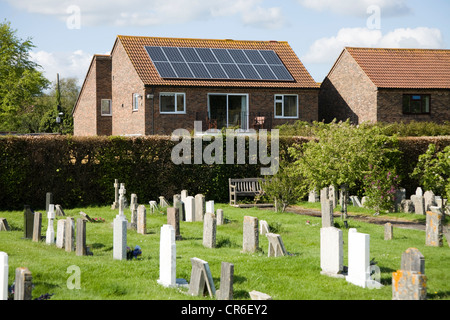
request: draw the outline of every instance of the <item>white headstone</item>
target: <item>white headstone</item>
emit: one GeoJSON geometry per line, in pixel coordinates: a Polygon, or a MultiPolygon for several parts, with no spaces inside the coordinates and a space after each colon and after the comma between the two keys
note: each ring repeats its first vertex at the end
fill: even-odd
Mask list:
{"type": "Polygon", "coordinates": [[[176,252],[175,231],[174,226],[166,224],[161,227],[160,242],[160,276],[157,282],[162,285],[166,287],[172,287],[176,286],[176,252]]]}
{"type": "Polygon", "coordinates": [[[320,266],[322,270],[321,274],[338,277],[342,274],[343,268],[343,239],[342,230],[333,227],[320,228],[320,266]]]}
{"type": "Polygon", "coordinates": [[[150,212],[153,213],[157,210],[157,202],[155,201],[149,201],[150,207],[150,212]]]}
{"type": "Polygon", "coordinates": [[[181,198],[181,201],[184,202],[185,202],[185,200],[188,196],[188,191],[186,190],[182,190],[180,194],[181,198]]]}
{"type": "Polygon", "coordinates": [[[51,244],[55,243],[55,235],[54,226],[55,212],[55,208],[54,204],[49,204],[49,210],[47,214],[48,221],[48,225],[46,233],[46,242],[47,244],[51,244]]]}
{"type": "Polygon", "coordinates": [[[124,206],[124,189],[121,188],[120,192],[119,203],[119,213],[116,217],[113,222],[113,258],[117,260],[126,260],[127,236],[127,225],[128,223],[125,216],[123,212],[124,206]]]}
{"type": "Polygon", "coordinates": [[[56,245],[57,248],[64,248],[65,240],[65,233],[66,225],[65,227],[66,219],[59,219],[57,223],[56,245]]]}
{"type": "Polygon", "coordinates": [[[206,209],[205,213],[215,213],[214,206],[214,201],[212,200],[206,202],[206,209]]]}
{"type": "Polygon", "coordinates": [[[187,222],[191,222],[195,221],[195,198],[192,196],[187,196],[184,201],[185,206],[186,220],[187,222]]]}
{"type": "Polygon", "coordinates": [[[269,233],[269,226],[267,222],[268,221],[262,220],[259,221],[260,235],[264,235],[268,233],[269,233]]]}
{"type": "Polygon", "coordinates": [[[0,300],[7,300],[8,298],[8,274],[9,268],[8,261],[8,257],[7,253],[3,252],[0,252],[0,300]]]}
{"type": "Polygon", "coordinates": [[[359,233],[355,228],[350,228],[348,234],[348,274],[346,277],[346,281],[363,288],[369,287],[372,288],[380,287],[382,285],[370,278],[371,271],[370,260],[370,234],[359,233]]]}
{"type": "Polygon", "coordinates": [[[416,189],[416,193],[415,194],[420,197],[424,196],[423,195],[423,191],[421,187],[419,187],[416,189]]]}

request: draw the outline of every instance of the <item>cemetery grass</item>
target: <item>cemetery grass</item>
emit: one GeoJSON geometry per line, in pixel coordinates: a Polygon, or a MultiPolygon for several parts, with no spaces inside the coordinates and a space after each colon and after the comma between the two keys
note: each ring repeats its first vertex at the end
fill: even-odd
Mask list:
{"type": "MultiPolygon", "coordinates": [[[[424,231],[394,228],[394,240],[384,241],[384,227],[349,219],[349,227],[370,235],[370,254],[381,271],[382,289],[363,289],[340,279],[320,275],[320,218],[253,208],[244,209],[231,207],[225,204],[216,204],[216,208],[223,208],[226,224],[217,226],[216,249],[202,247],[203,222],[181,222],[180,229],[183,239],[177,242],[176,277],[190,280],[191,268],[191,258],[196,257],[208,262],[216,289],[220,289],[221,261],[234,263],[234,300],[250,300],[249,292],[254,290],[266,293],[276,300],[388,300],[392,298],[391,278],[393,272],[400,268],[401,254],[409,247],[417,247],[426,259],[426,267],[428,299],[437,300],[441,299],[450,300],[450,250],[445,240],[443,247],[426,247],[424,231]],[[289,256],[267,258],[268,240],[262,235],[259,239],[260,251],[254,254],[242,253],[242,222],[245,215],[254,216],[267,221],[272,232],[280,234],[289,256]]],[[[113,234],[112,222],[118,212],[107,207],[77,208],[65,211],[66,217],[71,216],[77,219],[81,210],[92,218],[99,217],[106,219],[103,223],[87,223],[87,233],[86,242],[92,252],[93,256],[76,256],[75,252],[68,252],[45,243],[47,219],[43,216],[42,241],[38,243],[23,239],[23,211],[0,212],[0,217],[6,218],[11,228],[10,232],[0,232],[0,250],[9,254],[9,284],[13,284],[16,267],[26,267],[31,271],[33,279],[33,300],[46,293],[53,294],[50,300],[169,300],[212,299],[208,297],[194,297],[187,294],[187,289],[164,288],[156,283],[159,276],[159,242],[161,226],[168,221],[162,212],[150,213],[147,205],[147,235],[142,235],[133,230],[128,229],[127,242],[129,247],[140,246],[143,254],[136,259],[120,261],[114,260],[112,252],[113,234]],[[69,288],[73,282],[71,266],[80,267],[80,288],[69,288]]],[[[347,265],[347,232],[339,218],[334,223],[343,230],[344,248],[344,265],[347,265]]],[[[131,213],[128,208],[125,212],[129,221],[131,213]]]]}

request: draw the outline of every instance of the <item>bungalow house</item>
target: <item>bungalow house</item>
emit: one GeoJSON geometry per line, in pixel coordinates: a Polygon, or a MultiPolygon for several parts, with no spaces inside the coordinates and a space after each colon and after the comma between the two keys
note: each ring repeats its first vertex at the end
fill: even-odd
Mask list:
{"type": "Polygon", "coordinates": [[[170,134],[176,129],[194,129],[194,121],[202,121],[202,129],[231,127],[245,129],[270,129],[280,124],[297,120],[318,121],[318,103],[319,85],[313,79],[287,42],[275,41],[251,41],[190,39],[151,37],[117,36],[110,55],[94,55],[72,114],[74,119],[74,135],[137,135],[170,134]]]}
{"type": "Polygon", "coordinates": [[[343,121],[349,119],[352,123],[373,122],[380,122],[387,123],[394,122],[431,121],[439,123],[450,120],[450,50],[405,49],[363,48],[346,47],[342,52],[322,84],[319,96],[319,119],[329,122],[335,119],[343,121]]]}

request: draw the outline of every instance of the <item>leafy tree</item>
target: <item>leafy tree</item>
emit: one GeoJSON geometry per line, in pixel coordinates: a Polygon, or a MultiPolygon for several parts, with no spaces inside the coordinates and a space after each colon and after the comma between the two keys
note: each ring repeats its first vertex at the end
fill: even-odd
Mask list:
{"type": "Polygon", "coordinates": [[[450,200],[450,146],[447,146],[442,152],[436,152],[436,144],[430,144],[426,152],[420,156],[416,167],[410,177],[418,179],[421,185],[427,190],[432,190],[436,195],[440,195],[450,200]]]}
{"type": "Polygon", "coordinates": [[[11,28],[10,22],[6,21],[0,24],[0,130],[5,131],[15,130],[20,126],[21,114],[33,105],[34,98],[42,93],[42,91],[48,87],[49,82],[38,69],[39,65],[31,61],[29,56],[29,52],[34,46],[30,39],[24,40],[17,37],[17,31],[11,28]]]}

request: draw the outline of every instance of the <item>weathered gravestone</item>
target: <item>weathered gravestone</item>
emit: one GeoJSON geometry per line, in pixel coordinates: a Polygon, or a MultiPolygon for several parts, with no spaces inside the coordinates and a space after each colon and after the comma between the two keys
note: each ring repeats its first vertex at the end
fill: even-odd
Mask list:
{"type": "Polygon", "coordinates": [[[91,217],[87,214],[83,212],[80,212],[80,214],[82,217],[83,218],[90,222],[93,222],[92,218],[89,218],[91,217]]]}
{"type": "Polygon", "coordinates": [[[47,213],[49,210],[49,206],[54,203],[53,200],[53,193],[49,192],[47,192],[46,195],[46,205],[45,209],[47,213]]]}
{"type": "Polygon", "coordinates": [[[54,222],[55,216],[54,205],[52,204],[50,204],[48,214],[47,212],[48,224],[46,234],[46,243],[49,244],[53,244],[55,243],[55,239],[54,222]]]}
{"type": "Polygon", "coordinates": [[[64,248],[65,240],[65,233],[66,225],[65,227],[66,221],[66,219],[59,219],[57,223],[56,243],[56,247],[59,248],[64,248]]]}
{"type": "Polygon", "coordinates": [[[218,300],[233,300],[233,293],[234,271],[234,265],[231,263],[225,262],[221,262],[221,266],[220,289],[216,291],[216,295],[218,300]]]}
{"type": "Polygon", "coordinates": [[[135,230],[137,229],[137,212],[138,206],[137,195],[133,193],[130,197],[130,206],[131,216],[130,227],[135,230]]]}
{"type": "Polygon", "coordinates": [[[169,205],[167,201],[164,196],[160,196],[159,199],[159,205],[161,208],[168,207],[169,205]]]}
{"type": "Polygon", "coordinates": [[[175,233],[175,238],[176,240],[180,240],[183,238],[182,237],[180,233],[180,221],[179,208],[172,207],[168,207],[170,208],[167,208],[167,224],[171,225],[174,227],[175,233]]]}
{"type": "Polygon", "coordinates": [[[249,216],[244,216],[243,225],[243,253],[255,253],[259,248],[259,241],[258,222],[258,218],[249,216]]]}
{"type": "Polygon", "coordinates": [[[216,246],[216,229],[217,221],[216,217],[214,213],[210,213],[206,212],[204,217],[203,228],[203,246],[207,248],[215,248],[216,246]]]}
{"type": "Polygon", "coordinates": [[[224,214],[223,209],[217,209],[216,211],[217,225],[223,225],[224,223],[224,214]]]}
{"type": "Polygon", "coordinates": [[[206,205],[205,200],[205,196],[202,194],[197,194],[195,197],[195,220],[193,221],[203,221],[203,217],[205,213],[206,208],[205,207],[206,205]]]}
{"type": "Polygon", "coordinates": [[[326,200],[329,200],[329,189],[330,188],[326,187],[320,190],[320,201],[321,203],[326,200]]]}
{"type": "Polygon", "coordinates": [[[34,215],[33,232],[32,242],[39,242],[41,239],[41,235],[42,219],[42,215],[40,212],[36,212],[34,215]]]}
{"type": "Polygon", "coordinates": [[[10,231],[10,227],[9,226],[6,218],[0,218],[0,231],[10,231]]]}
{"type": "Polygon", "coordinates": [[[338,202],[338,194],[339,194],[338,190],[335,186],[331,185],[330,184],[329,189],[328,187],[329,191],[328,199],[332,201],[333,207],[333,209],[337,206],[338,202]]]}
{"type": "Polygon", "coordinates": [[[32,239],[34,226],[34,213],[31,209],[29,205],[25,205],[24,208],[24,239],[32,239]]]}
{"type": "Polygon", "coordinates": [[[268,257],[275,257],[288,255],[286,250],[283,242],[280,235],[278,234],[271,233],[267,233],[266,236],[268,240],[269,244],[268,245],[268,257]]]}
{"type": "Polygon", "coordinates": [[[324,228],[329,227],[333,227],[334,225],[333,206],[333,201],[331,200],[323,200],[325,201],[321,201],[321,205],[322,223],[322,227],[324,228]]]}
{"type": "Polygon", "coordinates": [[[372,270],[370,263],[370,234],[359,233],[355,228],[351,228],[348,233],[348,274],[346,277],[346,281],[363,288],[369,287],[370,288],[378,288],[382,286],[378,281],[370,279],[372,270]]]}
{"type": "Polygon", "coordinates": [[[261,220],[259,221],[260,235],[265,235],[270,232],[268,222],[264,220],[261,220]]]}
{"type": "Polygon", "coordinates": [[[192,196],[187,196],[184,201],[185,208],[185,212],[186,216],[185,217],[187,222],[191,222],[195,221],[195,198],[192,196]]]}
{"type": "Polygon", "coordinates": [[[321,274],[334,277],[344,277],[343,272],[343,233],[340,229],[333,227],[329,227],[325,228],[320,228],[320,260],[321,274]]]}
{"type": "Polygon", "coordinates": [[[384,240],[392,240],[393,238],[393,227],[391,223],[386,223],[384,226],[384,240]]]}
{"type": "Polygon", "coordinates": [[[14,298],[14,300],[32,300],[32,275],[28,268],[22,267],[18,267],[20,268],[16,268],[15,275],[14,298]]]}
{"type": "Polygon", "coordinates": [[[157,202],[155,201],[149,201],[150,209],[150,213],[152,213],[156,212],[156,211],[158,208],[157,202]]]}
{"type": "Polygon", "coordinates": [[[77,219],[76,242],[76,255],[78,256],[82,256],[87,255],[86,240],[86,220],[82,218],[78,218],[80,219],[77,219]]]}
{"type": "Polygon", "coordinates": [[[74,251],[75,247],[75,227],[74,218],[70,217],[69,216],[66,220],[65,227],[65,251],[70,252],[74,251]]]}
{"type": "Polygon", "coordinates": [[[9,271],[8,254],[4,252],[0,252],[0,301],[3,300],[7,300],[8,298],[8,279],[9,271]]]}
{"type": "Polygon", "coordinates": [[[146,207],[143,205],[139,205],[137,209],[137,233],[142,234],[144,234],[143,235],[147,233],[146,228],[146,207]]]}
{"type": "Polygon", "coordinates": [[[425,215],[426,211],[425,210],[425,201],[423,196],[419,195],[415,194],[417,195],[411,195],[411,201],[413,202],[415,213],[421,215],[425,215]]]}
{"type": "Polygon", "coordinates": [[[406,189],[404,188],[399,188],[398,190],[397,188],[395,195],[394,206],[395,212],[397,212],[401,211],[401,205],[402,201],[406,199],[406,189]]]}
{"type": "Polygon", "coordinates": [[[185,202],[181,201],[181,195],[179,194],[177,194],[173,196],[173,207],[178,208],[179,213],[180,221],[184,221],[186,220],[185,207],[184,203],[185,202]]]}
{"type": "Polygon", "coordinates": [[[314,190],[313,190],[309,192],[308,197],[308,202],[313,203],[318,202],[320,201],[320,197],[318,193],[314,190]]]}
{"type": "Polygon", "coordinates": [[[413,213],[415,212],[414,203],[412,200],[405,199],[401,201],[400,207],[400,211],[406,213],[413,213]]]}
{"type": "Polygon", "coordinates": [[[208,293],[210,297],[214,297],[215,293],[216,293],[214,284],[210,269],[208,263],[205,261],[195,257],[191,259],[192,267],[190,283],[189,284],[189,289],[188,293],[195,296],[199,296],[208,293]]]}
{"type": "Polygon", "coordinates": [[[437,205],[434,193],[431,191],[426,191],[423,196],[424,198],[424,203],[426,212],[427,211],[431,211],[431,206],[435,206],[437,205]]]}
{"type": "Polygon", "coordinates": [[[55,206],[55,215],[58,216],[65,216],[65,213],[61,205],[57,204],[55,206]]]}
{"type": "Polygon", "coordinates": [[[443,246],[443,232],[442,217],[442,213],[438,212],[426,211],[426,246],[435,246],[439,247],[443,246]]]}
{"type": "Polygon", "coordinates": [[[426,284],[427,279],[425,273],[425,259],[418,249],[414,248],[409,248],[402,254],[401,263],[401,268],[395,272],[392,273],[392,300],[425,300],[427,295],[426,284]]]}

